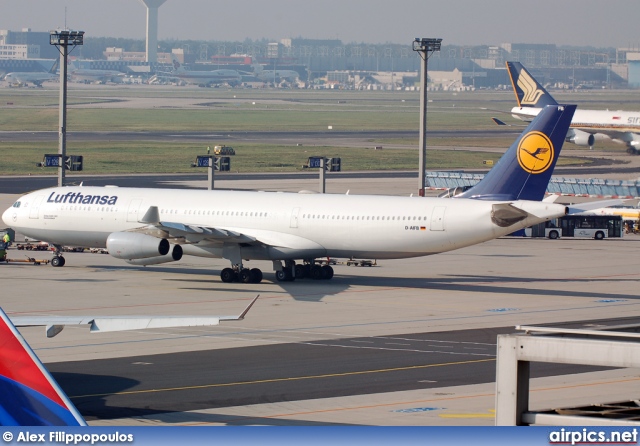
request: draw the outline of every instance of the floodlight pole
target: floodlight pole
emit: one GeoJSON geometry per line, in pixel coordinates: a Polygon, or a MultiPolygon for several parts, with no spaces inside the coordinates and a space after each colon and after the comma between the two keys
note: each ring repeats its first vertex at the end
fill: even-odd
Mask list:
{"type": "Polygon", "coordinates": [[[418,52],[422,60],[421,69],[420,121],[419,148],[419,196],[424,196],[426,184],[425,180],[426,166],[426,142],[427,120],[427,88],[428,58],[436,51],[440,51],[442,39],[428,38],[415,38],[413,42],[413,51],[418,52]]]}
{"type": "Polygon", "coordinates": [[[59,111],[59,147],[58,152],[59,156],[58,173],[58,187],[64,186],[65,180],[66,138],[66,116],[67,94],[67,63],[69,51],[68,46],[72,45],[72,49],[79,45],[83,45],[83,39],[84,31],[76,31],[63,30],[59,31],[50,31],[50,45],[55,45],[58,49],[60,53],[60,88],[59,111]]]}

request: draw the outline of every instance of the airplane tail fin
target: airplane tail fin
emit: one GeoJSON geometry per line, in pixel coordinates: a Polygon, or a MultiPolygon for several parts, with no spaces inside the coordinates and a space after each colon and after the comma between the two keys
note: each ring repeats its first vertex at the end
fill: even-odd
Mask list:
{"type": "Polygon", "coordinates": [[[574,113],[576,109],[575,105],[546,106],[516,140],[496,164],[477,185],[455,197],[491,200],[524,200],[539,201],[543,198],[559,155],[574,113]]]}
{"type": "Polygon", "coordinates": [[[4,312],[0,308],[0,425],[5,426],[86,426],[86,422],[57,383],[48,372],[27,343],[4,312]]]}
{"type": "Polygon", "coordinates": [[[58,69],[59,65],[59,58],[56,58],[54,62],[54,63],[49,71],[50,74],[54,74],[55,75],[58,69]]]}
{"type": "Polygon", "coordinates": [[[517,101],[519,107],[531,107],[542,108],[548,105],[559,105],[556,101],[546,90],[524,67],[520,62],[506,62],[507,67],[517,101]]]}
{"type": "Polygon", "coordinates": [[[185,71],[184,67],[182,65],[177,58],[175,54],[172,54],[172,63],[173,65],[172,72],[177,73],[181,73],[185,71]]]}

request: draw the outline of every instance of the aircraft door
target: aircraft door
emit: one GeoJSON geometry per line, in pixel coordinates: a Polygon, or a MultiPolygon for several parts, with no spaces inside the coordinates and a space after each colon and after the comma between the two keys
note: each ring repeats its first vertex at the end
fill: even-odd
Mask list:
{"type": "Polygon", "coordinates": [[[139,209],[142,202],[142,199],[132,199],[129,205],[127,213],[127,222],[138,222],[141,217],[141,216],[137,215],[139,214],[139,209]]]}
{"type": "Polygon", "coordinates": [[[290,223],[290,227],[293,228],[298,228],[298,217],[300,209],[301,208],[297,207],[292,210],[292,211],[290,223]]]}
{"type": "Polygon", "coordinates": [[[431,218],[430,231],[445,231],[444,222],[444,215],[447,208],[439,206],[434,208],[432,214],[431,218]]]}
{"type": "Polygon", "coordinates": [[[39,208],[44,196],[40,195],[42,196],[37,196],[32,205],[30,211],[29,218],[32,219],[39,219],[39,208]]]}

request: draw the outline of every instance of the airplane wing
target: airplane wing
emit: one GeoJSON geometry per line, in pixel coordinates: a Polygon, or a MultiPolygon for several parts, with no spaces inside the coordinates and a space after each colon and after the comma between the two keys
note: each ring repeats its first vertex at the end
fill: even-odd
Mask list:
{"type": "Polygon", "coordinates": [[[253,245],[262,245],[295,249],[304,249],[323,250],[324,247],[308,239],[294,235],[271,231],[246,228],[241,229],[235,228],[227,228],[207,227],[194,224],[160,221],[157,206],[151,206],[139,222],[148,225],[130,231],[167,239],[171,242],[178,244],[222,245],[231,243],[253,245]]]}
{"type": "Polygon", "coordinates": [[[89,325],[90,332],[102,332],[121,331],[154,328],[165,328],[207,326],[219,325],[220,321],[231,321],[242,320],[260,296],[258,294],[239,315],[231,316],[99,316],[95,317],[91,316],[19,316],[10,318],[14,325],[18,327],[33,326],[45,326],[47,337],[52,338],[61,332],[65,325],[89,325]]]}

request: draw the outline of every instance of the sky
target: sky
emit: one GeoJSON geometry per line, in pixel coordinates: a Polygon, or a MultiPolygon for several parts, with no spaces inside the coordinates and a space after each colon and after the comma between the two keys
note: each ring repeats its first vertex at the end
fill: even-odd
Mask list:
{"type": "MultiPolygon", "coordinates": [[[[640,47],[640,0],[447,0],[438,2],[431,0],[329,0],[311,1],[289,0],[167,0],[159,9],[159,39],[222,41],[267,40],[278,41],[283,38],[340,39],[345,43],[411,43],[415,37],[443,37],[443,44],[466,45],[497,45],[503,43],[550,43],[561,45],[605,47],[640,47]]],[[[146,9],[140,0],[0,0],[0,29],[44,31],[65,27],[65,9],[68,29],[85,31],[85,39],[95,36],[144,39],[146,31],[146,9]]]]}

